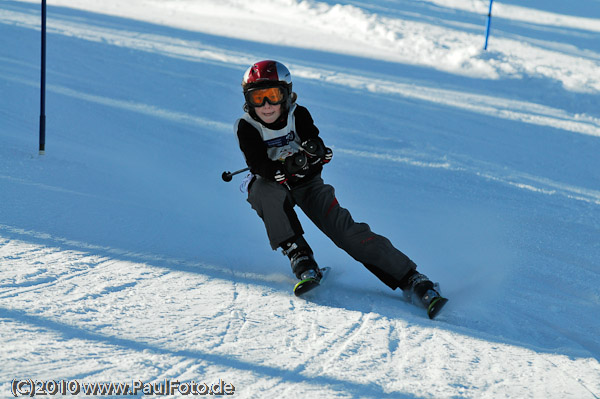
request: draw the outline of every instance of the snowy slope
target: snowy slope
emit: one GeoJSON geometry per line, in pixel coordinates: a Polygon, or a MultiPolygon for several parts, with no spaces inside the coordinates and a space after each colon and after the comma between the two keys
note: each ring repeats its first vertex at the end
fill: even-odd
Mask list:
{"type": "Polygon", "coordinates": [[[0,1],[0,334],[1,338],[0,397],[10,397],[13,378],[91,382],[225,381],[235,386],[235,397],[425,397],[600,398],[600,288],[600,110],[600,0],[590,0],[566,7],[562,1],[506,1],[496,4],[488,52],[482,50],[487,1],[431,0],[323,1],[267,0],[256,3],[228,0],[101,1],[50,0],[48,16],[47,153],[37,155],[39,104],[39,1],[0,1]],[[241,112],[240,76],[250,63],[264,58],[276,58],[290,67],[300,103],[308,107],[335,157],[323,177],[335,186],[340,203],[414,259],[422,271],[439,282],[451,301],[436,321],[427,320],[423,310],[403,301],[302,218],[318,262],[334,268],[325,288],[303,300],[289,294],[294,281],[283,255],[269,250],[263,226],[234,183],[221,182],[220,172],[245,166],[231,127],[241,112]]]}

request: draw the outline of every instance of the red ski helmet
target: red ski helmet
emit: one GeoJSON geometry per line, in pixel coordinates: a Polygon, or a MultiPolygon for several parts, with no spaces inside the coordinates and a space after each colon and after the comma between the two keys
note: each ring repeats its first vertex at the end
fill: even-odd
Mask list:
{"type": "Polygon", "coordinates": [[[242,82],[242,86],[246,102],[245,106],[251,109],[254,107],[248,100],[249,93],[254,90],[272,87],[277,87],[281,88],[285,98],[282,102],[286,109],[290,108],[292,100],[292,82],[291,75],[287,67],[278,61],[270,60],[265,60],[257,62],[248,68],[244,74],[242,82]]]}

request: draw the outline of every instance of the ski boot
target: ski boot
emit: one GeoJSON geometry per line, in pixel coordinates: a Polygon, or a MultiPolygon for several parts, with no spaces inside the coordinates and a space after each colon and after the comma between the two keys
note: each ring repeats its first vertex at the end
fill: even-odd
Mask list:
{"type": "Polygon", "coordinates": [[[295,285],[294,290],[295,295],[298,296],[318,286],[322,277],[321,270],[314,259],[312,251],[302,236],[300,236],[293,242],[288,242],[282,245],[283,250],[283,254],[289,257],[292,270],[296,276],[300,281],[295,285]]]}
{"type": "Polygon", "coordinates": [[[427,309],[427,313],[430,319],[434,318],[448,301],[448,299],[441,296],[439,288],[439,284],[435,284],[425,275],[415,271],[408,279],[406,287],[403,289],[404,295],[409,301],[416,304],[420,304],[427,309]]]}
{"type": "Polygon", "coordinates": [[[301,279],[302,273],[307,270],[312,269],[318,270],[318,265],[314,259],[312,250],[304,238],[301,235],[291,240],[281,244],[282,253],[289,258],[292,271],[298,279],[301,279]]]}

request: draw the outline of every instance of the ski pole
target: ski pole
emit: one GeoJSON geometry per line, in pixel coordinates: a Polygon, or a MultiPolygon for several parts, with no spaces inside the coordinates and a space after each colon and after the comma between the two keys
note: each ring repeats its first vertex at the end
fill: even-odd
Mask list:
{"type": "Polygon", "coordinates": [[[234,172],[225,171],[222,173],[222,177],[223,181],[227,182],[231,181],[233,176],[244,172],[249,170],[250,169],[248,166],[247,168],[241,169],[234,172]]]}

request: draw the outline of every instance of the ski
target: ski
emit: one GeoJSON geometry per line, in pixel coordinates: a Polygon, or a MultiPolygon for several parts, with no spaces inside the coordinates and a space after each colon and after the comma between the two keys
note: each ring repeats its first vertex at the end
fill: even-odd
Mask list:
{"type": "Polygon", "coordinates": [[[404,296],[407,301],[416,305],[424,307],[427,311],[427,314],[430,319],[434,319],[436,316],[442,309],[448,301],[448,299],[442,296],[440,293],[439,283],[435,283],[434,288],[429,290],[419,299],[409,292],[404,292],[404,296]]]}
{"type": "Polygon", "coordinates": [[[448,301],[448,299],[440,296],[438,296],[432,300],[427,309],[427,313],[429,318],[432,319],[436,316],[448,301]]]}
{"type": "Polygon", "coordinates": [[[299,281],[294,287],[293,291],[296,296],[300,296],[306,293],[319,286],[323,281],[329,272],[330,268],[328,267],[324,267],[319,269],[321,277],[317,278],[309,278],[299,281]]]}

